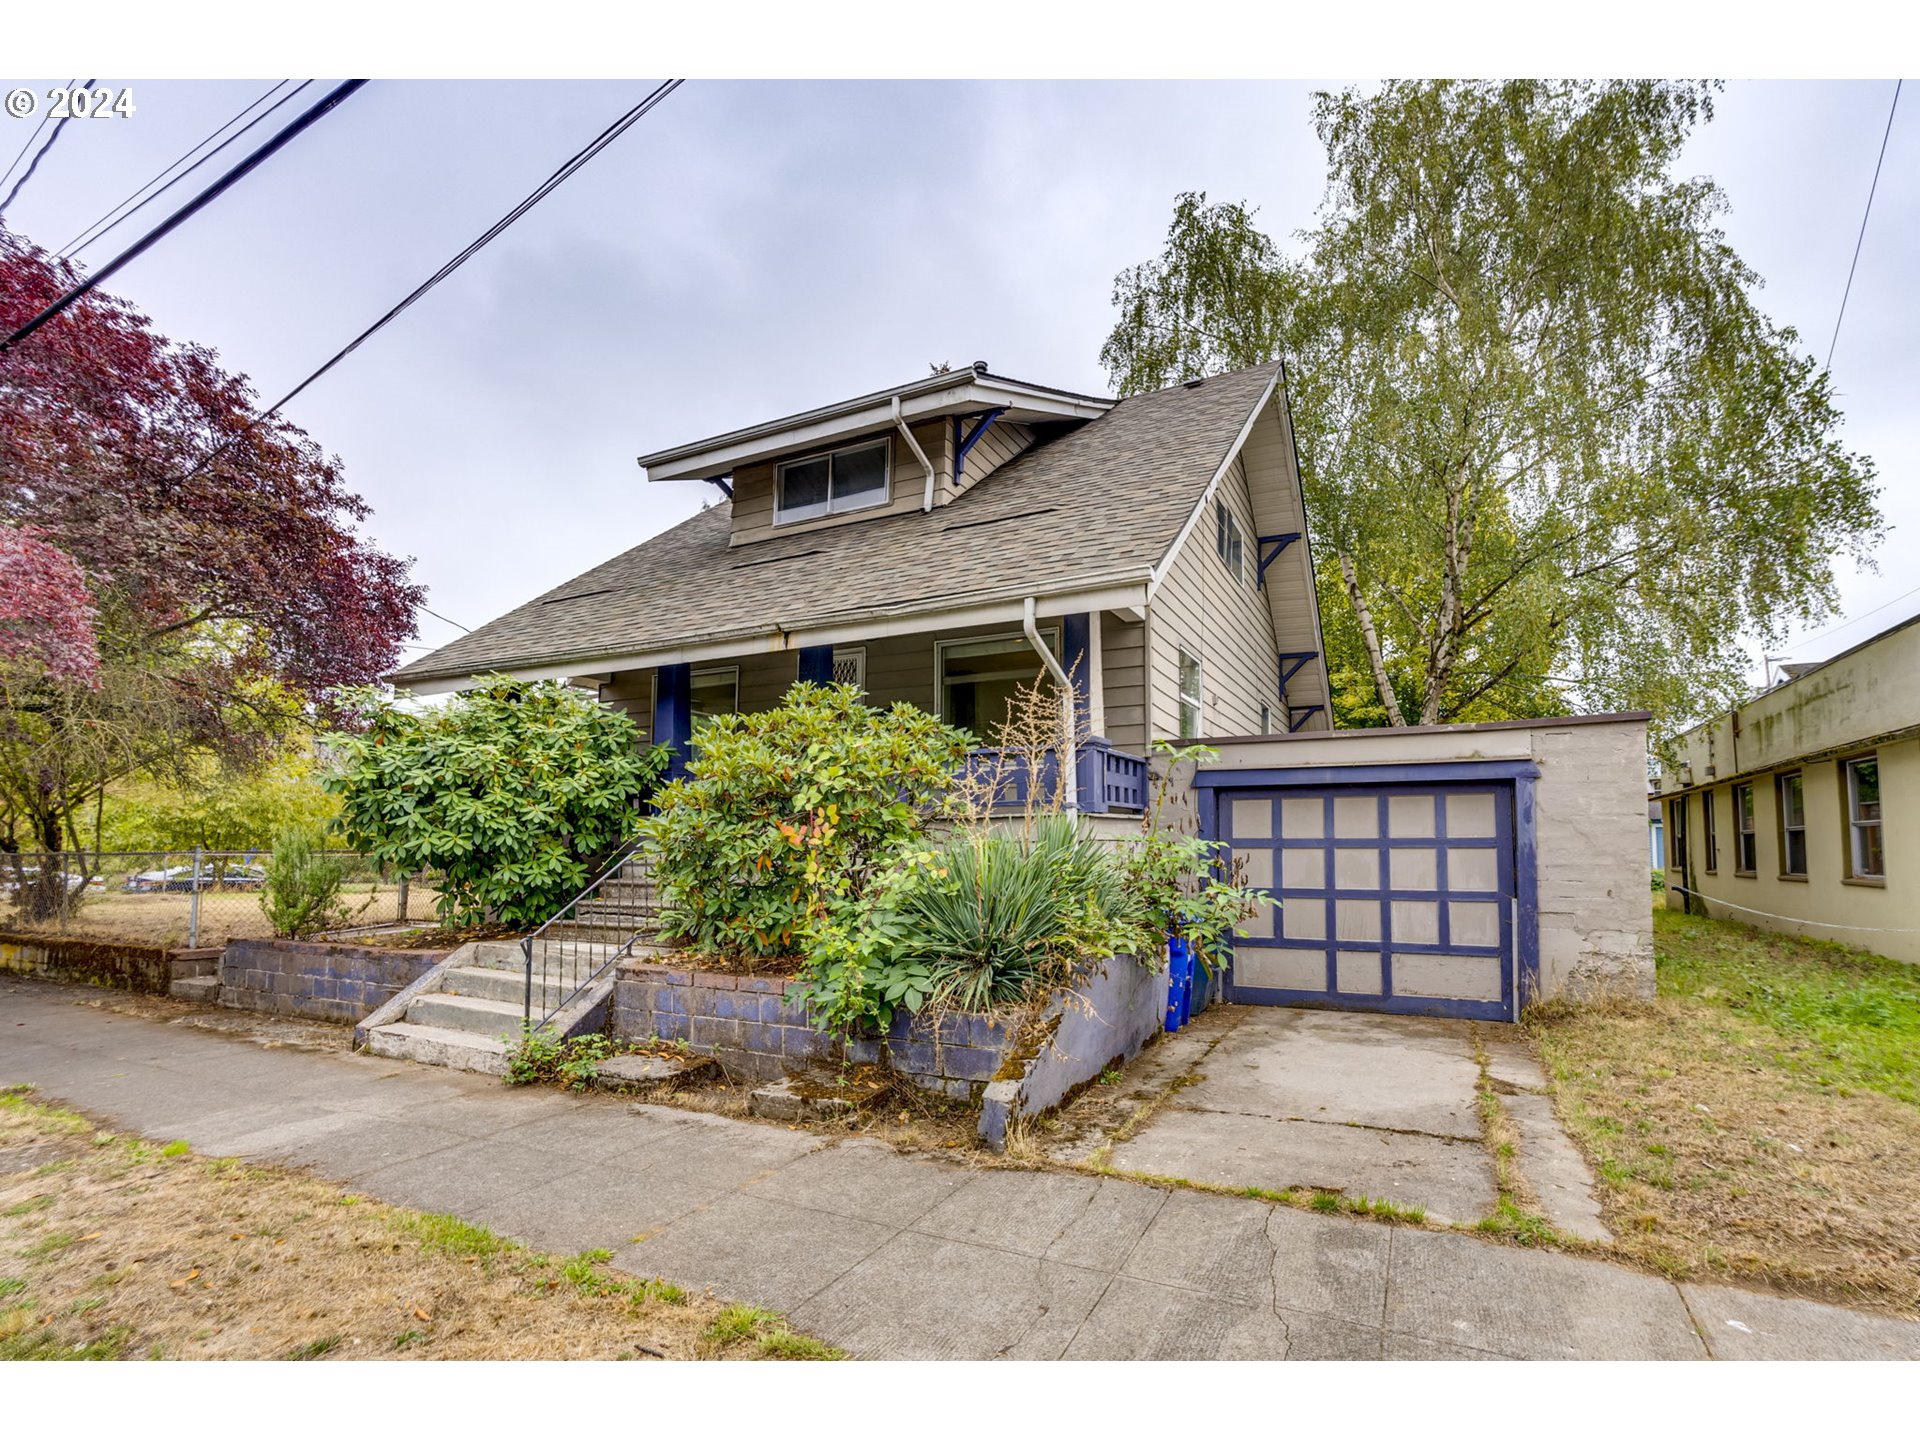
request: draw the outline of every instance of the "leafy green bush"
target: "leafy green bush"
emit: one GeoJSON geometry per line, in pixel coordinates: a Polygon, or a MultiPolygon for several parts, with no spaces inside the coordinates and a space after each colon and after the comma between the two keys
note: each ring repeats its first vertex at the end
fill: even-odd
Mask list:
{"type": "Polygon", "coordinates": [[[322,853],[322,836],[313,829],[297,826],[283,829],[275,838],[271,857],[266,864],[262,911],[277,935],[296,939],[337,927],[346,920],[346,911],[339,899],[344,872],[341,862],[322,853]]]}
{"type": "Polygon", "coordinates": [[[802,682],[770,711],[712,716],[697,732],[687,776],[660,789],[643,829],[660,895],[662,932],[708,951],[730,955],[793,955],[824,893],[835,903],[859,901],[874,878],[921,835],[928,815],[946,793],[970,743],[967,735],[904,702],[884,711],[865,706],[852,686],[820,687],[802,682]]]}
{"type": "Polygon", "coordinates": [[[1122,849],[1120,863],[1126,887],[1138,907],[1148,936],[1136,953],[1144,961],[1164,954],[1163,937],[1173,935],[1187,939],[1199,959],[1210,968],[1227,954],[1235,929],[1265,905],[1279,906],[1280,900],[1243,883],[1241,875],[1222,859],[1223,843],[1200,838],[1190,824],[1167,819],[1168,803],[1179,766],[1218,754],[1208,746],[1179,747],[1157,740],[1152,747],[1164,762],[1154,780],[1152,799],[1139,838],[1122,849]]]}
{"type": "Polygon", "coordinates": [[[350,845],[399,872],[439,871],[440,919],[449,926],[493,921],[518,928],[541,924],[578,893],[603,863],[637,832],[636,807],[666,764],[663,749],[639,750],[633,722],[578,688],[559,682],[526,683],[495,675],[431,710],[414,711],[366,690],[354,698],[363,729],[328,738],[336,763],[323,782],[343,800],[339,825],[350,845]]]}

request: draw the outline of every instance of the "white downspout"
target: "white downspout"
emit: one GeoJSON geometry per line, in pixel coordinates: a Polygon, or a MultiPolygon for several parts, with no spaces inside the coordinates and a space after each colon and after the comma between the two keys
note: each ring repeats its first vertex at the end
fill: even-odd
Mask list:
{"type": "Polygon", "coordinates": [[[1047,670],[1062,693],[1063,721],[1061,764],[1063,807],[1069,815],[1078,811],[1076,748],[1077,710],[1075,693],[1070,679],[1057,658],[1043,640],[1036,625],[1036,597],[1028,596],[1024,602],[1023,627],[1027,639],[1040,656],[1047,670]]]}
{"type": "Polygon", "coordinates": [[[932,464],[904,420],[900,398],[896,395],[892,399],[892,416],[895,426],[922,467],[925,475],[922,512],[930,512],[934,506],[935,474],[932,464]]]}

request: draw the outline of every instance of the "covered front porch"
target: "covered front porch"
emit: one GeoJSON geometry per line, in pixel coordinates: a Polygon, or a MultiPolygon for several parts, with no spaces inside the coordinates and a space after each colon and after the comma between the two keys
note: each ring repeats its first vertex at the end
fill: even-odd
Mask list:
{"type": "MultiPolygon", "coordinates": [[[[996,745],[1014,693],[1051,672],[1019,619],[1014,621],[897,632],[876,632],[841,642],[707,656],[615,671],[596,677],[602,702],[628,713],[647,740],[674,747],[669,775],[683,770],[700,720],[710,715],[771,709],[795,682],[854,684],[872,706],[911,703],[980,738],[969,767],[979,779],[999,776],[999,804],[1022,807],[1035,777],[1048,795],[1057,787],[1060,757],[1051,752],[1038,760],[996,745]]],[[[1038,619],[1033,630],[1072,685],[1076,736],[1072,759],[1074,808],[1091,815],[1141,814],[1147,801],[1145,662],[1140,625],[1110,612],[1082,611],[1038,619]]]]}

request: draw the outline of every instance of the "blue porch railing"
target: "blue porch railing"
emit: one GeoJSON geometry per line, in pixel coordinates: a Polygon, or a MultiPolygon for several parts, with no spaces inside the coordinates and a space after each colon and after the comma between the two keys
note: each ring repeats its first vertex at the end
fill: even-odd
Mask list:
{"type": "MultiPolygon", "coordinates": [[[[1148,765],[1145,758],[1114,749],[1102,736],[1083,741],[1077,748],[1075,757],[1077,809],[1089,814],[1139,814],[1146,810],[1148,791],[1148,765]]],[[[1059,758],[1050,751],[1034,760],[1026,754],[985,747],[971,751],[964,771],[975,784],[990,784],[997,769],[1000,780],[993,801],[995,809],[1024,809],[1037,774],[1041,798],[1050,800],[1058,789],[1059,758]]]]}

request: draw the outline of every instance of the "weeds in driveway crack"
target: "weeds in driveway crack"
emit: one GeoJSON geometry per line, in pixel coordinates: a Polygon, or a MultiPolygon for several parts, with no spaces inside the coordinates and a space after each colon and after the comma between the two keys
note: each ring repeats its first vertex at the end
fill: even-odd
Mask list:
{"type": "Polygon", "coordinates": [[[1560,1234],[1547,1220],[1520,1171],[1518,1163],[1518,1133],[1500,1098],[1499,1085],[1491,1075],[1491,1062],[1476,1025],[1472,1032],[1473,1056],[1480,1072],[1476,1088],[1483,1140],[1492,1164],[1497,1195],[1493,1212],[1463,1227],[1479,1233],[1501,1237],[1526,1247],[1583,1248],[1583,1243],[1560,1234]]]}

